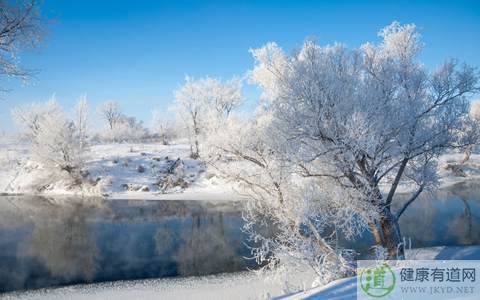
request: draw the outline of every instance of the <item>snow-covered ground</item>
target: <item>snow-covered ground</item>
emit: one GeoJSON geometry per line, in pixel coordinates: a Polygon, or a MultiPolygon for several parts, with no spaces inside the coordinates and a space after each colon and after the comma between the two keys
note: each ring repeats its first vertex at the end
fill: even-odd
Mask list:
{"type": "MultiPolygon", "coordinates": [[[[221,178],[209,172],[202,162],[189,158],[189,146],[185,144],[164,145],[159,143],[140,144],[130,143],[93,145],[87,154],[86,168],[89,180],[95,186],[84,188],[70,188],[61,178],[40,191],[44,194],[66,194],[99,195],[114,199],[165,199],[174,200],[181,199],[204,200],[238,200],[240,197],[234,193],[230,185],[221,178]]],[[[41,181],[50,176],[41,166],[28,161],[28,145],[17,142],[12,138],[8,139],[3,138],[0,144],[0,192],[9,193],[36,193],[36,186],[42,186],[41,181]]]]}
{"type": "MultiPolygon", "coordinates": [[[[356,277],[338,280],[324,286],[308,289],[311,284],[311,274],[298,272],[289,274],[289,285],[306,291],[283,296],[285,292],[284,278],[277,280],[260,278],[252,272],[235,273],[196,277],[115,282],[96,284],[71,286],[60,288],[46,289],[24,292],[17,292],[0,295],[1,299],[18,300],[25,299],[89,299],[93,300],[108,299],[228,299],[266,299],[274,297],[281,299],[356,299],[356,277]]],[[[439,247],[409,250],[407,254],[409,259],[480,259],[480,246],[467,246],[465,247],[439,247]]]]}
{"type": "Polygon", "coordinates": [[[160,144],[112,144],[110,145],[98,145],[91,147],[89,160],[87,166],[91,178],[108,178],[112,181],[106,188],[105,192],[111,199],[164,199],[175,200],[179,199],[210,200],[222,199],[226,197],[235,197],[231,188],[225,181],[211,173],[207,169],[199,160],[189,158],[189,146],[185,144],[164,145],[160,144]]]}
{"type": "MultiPolygon", "coordinates": [[[[86,169],[89,173],[88,178],[93,185],[80,188],[71,188],[61,176],[48,185],[40,192],[46,194],[68,194],[99,195],[114,199],[121,199],[218,200],[238,200],[242,197],[235,193],[231,183],[227,182],[212,171],[198,160],[190,159],[189,154],[189,146],[185,143],[175,143],[171,145],[164,145],[160,143],[121,143],[115,144],[92,145],[87,155],[86,169]]],[[[1,137],[0,142],[0,192],[9,193],[37,193],[38,186],[43,186],[42,180],[51,179],[47,171],[42,169],[40,165],[28,161],[28,145],[19,141],[13,137],[1,137]]],[[[440,184],[444,186],[467,180],[480,180],[480,154],[472,154],[471,159],[462,165],[458,165],[464,157],[464,153],[453,153],[440,157],[438,165],[440,184]]],[[[399,189],[400,192],[409,190],[410,186],[404,186],[399,189]]]]}
{"type": "MultiPolygon", "coordinates": [[[[357,299],[357,277],[352,277],[350,278],[346,278],[332,282],[324,286],[313,288],[306,291],[286,296],[279,297],[276,299],[289,300],[305,299],[316,300],[342,300],[357,299]]],[[[419,249],[414,249],[407,252],[407,259],[428,260],[480,260],[480,246],[465,246],[463,247],[439,247],[419,249]]],[[[478,299],[478,294],[470,295],[460,294],[461,298],[457,299],[478,299]]],[[[402,284],[402,281],[397,284],[402,284]]]]}
{"type": "MultiPolygon", "coordinates": [[[[41,299],[45,300],[50,299],[88,299],[97,300],[117,299],[121,300],[134,299],[204,299],[232,300],[239,299],[268,299],[284,294],[284,284],[279,281],[259,278],[254,272],[240,272],[234,273],[195,277],[141,280],[137,281],[123,281],[95,284],[71,286],[53,289],[46,289],[24,292],[17,292],[0,295],[0,299],[10,300],[17,299],[41,299]]],[[[307,277],[302,274],[298,273],[290,284],[303,284],[307,277]]]]}

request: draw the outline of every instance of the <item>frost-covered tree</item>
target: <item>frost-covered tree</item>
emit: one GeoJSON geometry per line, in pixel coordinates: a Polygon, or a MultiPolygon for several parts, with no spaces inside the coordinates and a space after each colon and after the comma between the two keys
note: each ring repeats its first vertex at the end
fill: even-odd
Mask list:
{"type": "Polygon", "coordinates": [[[99,112],[107,127],[103,133],[101,133],[101,138],[108,141],[113,142],[136,141],[143,139],[147,133],[142,122],[133,117],[128,116],[123,113],[118,102],[112,101],[107,101],[99,107],[99,112]]]}
{"type": "Polygon", "coordinates": [[[173,126],[173,121],[166,118],[166,117],[162,116],[161,112],[157,109],[152,110],[152,120],[151,129],[153,134],[158,136],[163,141],[161,142],[165,145],[169,145],[171,138],[175,135],[174,124],[173,126]]]}
{"type": "Polygon", "coordinates": [[[356,236],[364,227],[360,219],[356,218],[357,212],[354,205],[345,206],[339,201],[331,201],[331,195],[349,197],[350,191],[320,185],[313,179],[299,176],[297,169],[288,156],[276,151],[282,147],[283,139],[278,139],[278,133],[270,127],[272,119],[271,113],[261,107],[250,120],[237,117],[229,119],[226,125],[218,130],[216,134],[217,145],[210,150],[224,159],[211,160],[210,164],[223,175],[240,183],[239,192],[251,200],[246,202],[244,217],[246,221],[244,229],[250,234],[254,257],[268,269],[273,268],[278,269],[279,265],[296,268],[311,267],[325,282],[353,274],[354,268],[351,262],[353,251],[340,248],[336,241],[341,232],[349,238],[356,236]]]}
{"type": "Polygon", "coordinates": [[[99,112],[102,118],[106,121],[108,126],[112,131],[117,121],[118,123],[121,118],[122,114],[120,106],[118,102],[112,101],[108,101],[104,103],[101,105],[99,112]]]}
{"type": "Polygon", "coordinates": [[[191,147],[191,155],[194,159],[200,157],[200,140],[206,136],[206,131],[214,131],[220,122],[229,116],[233,109],[239,106],[243,100],[241,80],[236,78],[224,82],[215,78],[208,77],[197,79],[190,77],[186,77],[185,84],[175,91],[175,102],[174,109],[183,121],[187,129],[191,147]]]}
{"type": "Polygon", "coordinates": [[[39,1],[35,0],[27,0],[0,1],[0,76],[15,76],[24,79],[30,75],[33,71],[24,69],[20,66],[18,54],[23,51],[33,48],[38,45],[44,35],[43,22],[39,9],[39,1]]]}
{"type": "Polygon", "coordinates": [[[81,168],[83,167],[84,153],[86,149],[86,145],[82,144],[82,138],[78,129],[75,125],[74,121],[69,120],[55,99],[52,99],[45,103],[38,103],[15,108],[12,113],[14,119],[21,128],[24,135],[31,144],[31,159],[36,162],[41,164],[44,169],[52,171],[66,171],[79,185],[83,177],[81,168]]]}
{"type": "Polygon", "coordinates": [[[207,77],[204,81],[205,89],[209,90],[208,91],[209,103],[212,108],[213,106],[213,112],[216,116],[217,119],[223,120],[229,117],[233,110],[241,105],[244,99],[242,92],[242,79],[235,77],[225,82],[223,82],[218,79],[211,78],[207,77]]]}
{"type": "Polygon", "coordinates": [[[320,274],[337,277],[348,272],[348,251],[338,248],[337,237],[340,232],[351,237],[367,228],[371,231],[379,248],[385,249],[388,259],[404,258],[404,247],[398,221],[401,216],[423,191],[434,189],[437,185],[436,157],[449,149],[465,147],[478,141],[478,132],[470,127],[468,97],[479,91],[478,74],[472,67],[450,59],[431,72],[417,58],[423,46],[414,24],[404,25],[394,22],[378,33],[382,40],[379,44],[367,43],[357,49],[351,50],[340,44],[321,46],[307,40],[299,50],[290,55],[286,54],[273,42],[252,51],[256,63],[250,79],[263,89],[262,101],[255,121],[251,121],[249,126],[242,125],[228,140],[226,135],[223,151],[241,159],[243,164],[248,163],[249,167],[227,170],[253,191],[252,197],[256,198],[248,211],[254,224],[269,218],[280,229],[274,238],[263,236],[251,227],[254,238],[264,241],[256,257],[262,259],[273,259],[266,254],[271,251],[274,257],[290,256],[305,261],[320,274]],[[397,196],[400,184],[411,189],[410,199],[400,203],[397,196]]]}
{"type": "Polygon", "coordinates": [[[74,111],[75,109],[75,116],[74,123],[77,130],[79,145],[82,149],[86,148],[88,144],[87,139],[88,141],[88,104],[87,100],[86,95],[82,95],[75,106],[74,111]]]}
{"type": "Polygon", "coordinates": [[[133,141],[140,141],[147,136],[147,132],[144,126],[143,127],[143,122],[138,120],[134,117],[128,116],[122,114],[119,120],[115,124],[111,133],[111,139],[116,142],[133,141]]]}

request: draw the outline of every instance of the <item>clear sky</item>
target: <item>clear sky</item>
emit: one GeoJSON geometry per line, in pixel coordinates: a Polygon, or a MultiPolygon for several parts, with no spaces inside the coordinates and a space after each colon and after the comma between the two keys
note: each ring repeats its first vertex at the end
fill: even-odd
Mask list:
{"type": "MultiPolygon", "coordinates": [[[[172,91],[182,83],[185,75],[199,76],[210,75],[226,79],[234,75],[241,75],[252,66],[253,62],[248,50],[260,46],[269,41],[275,41],[287,51],[300,45],[307,36],[315,36],[321,44],[339,41],[354,48],[366,41],[378,41],[377,31],[395,20],[405,23],[415,23],[420,28],[426,47],[421,58],[428,67],[433,67],[448,57],[454,57],[480,68],[480,0],[421,1],[304,1],[300,0],[242,1],[173,1],[159,0],[155,1],[91,0],[74,1],[44,0],[43,13],[52,21],[47,38],[37,51],[22,55],[23,66],[41,70],[36,80],[25,86],[13,80],[6,83],[12,90],[0,100],[0,126],[6,129],[11,127],[9,114],[11,107],[24,103],[47,100],[53,93],[67,111],[82,93],[86,93],[93,111],[99,103],[109,99],[118,101],[126,113],[149,123],[151,110],[155,108],[166,109],[173,100],[172,91]]],[[[257,93],[251,87],[246,89],[248,98],[253,99],[257,93]]]]}

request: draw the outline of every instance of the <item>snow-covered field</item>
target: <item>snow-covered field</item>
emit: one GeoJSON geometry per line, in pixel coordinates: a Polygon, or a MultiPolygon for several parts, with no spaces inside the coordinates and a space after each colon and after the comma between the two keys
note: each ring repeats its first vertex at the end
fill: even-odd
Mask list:
{"type": "MultiPolygon", "coordinates": [[[[276,279],[270,278],[266,279],[260,278],[253,272],[239,272],[241,273],[224,274],[199,277],[129,281],[73,286],[51,289],[44,289],[33,291],[8,293],[0,297],[5,300],[36,299],[91,299],[95,300],[106,299],[229,299],[266,299],[274,297],[281,299],[356,299],[356,277],[338,280],[327,285],[310,289],[308,288],[313,283],[306,278],[311,278],[311,274],[298,272],[290,273],[288,278],[289,286],[305,291],[282,296],[285,292],[284,277],[276,279]]],[[[468,246],[466,247],[439,247],[409,250],[406,255],[410,259],[480,259],[480,246],[468,246]]]]}
{"type": "MultiPolygon", "coordinates": [[[[92,145],[89,150],[85,167],[88,172],[88,178],[94,187],[71,188],[61,179],[43,189],[40,193],[47,194],[76,194],[102,196],[114,199],[167,199],[171,200],[182,199],[207,200],[238,200],[239,196],[233,193],[230,185],[220,178],[209,172],[202,162],[189,158],[189,146],[185,144],[164,145],[160,143],[141,144],[129,143],[116,144],[92,145]]],[[[39,182],[42,178],[49,177],[48,173],[40,166],[28,161],[28,145],[17,142],[13,139],[4,139],[0,145],[0,192],[9,193],[37,193],[36,187],[43,185],[39,182]]]]}
{"type": "Polygon", "coordinates": [[[91,147],[90,156],[87,167],[92,178],[108,178],[112,181],[106,188],[105,192],[111,199],[165,199],[174,200],[179,199],[212,200],[221,199],[225,197],[234,197],[232,190],[222,179],[209,172],[202,163],[189,157],[189,146],[185,144],[164,145],[160,144],[114,144],[112,145],[98,145],[91,147]]]}
{"type": "MultiPolygon", "coordinates": [[[[113,199],[161,199],[178,200],[182,199],[197,200],[237,200],[242,197],[235,193],[231,183],[226,181],[217,175],[202,163],[189,157],[190,150],[187,143],[175,143],[171,145],[164,145],[160,143],[122,143],[118,144],[104,144],[91,146],[86,156],[86,168],[91,186],[70,188],[62,177],[47,185],[40,192],[44,194],[74,194],[104,196],[113,199]]],[[[38,186],[43,187],[42,182],[46,178],[51,179],[49,173],[40,166],[28,160],[28,145],[19,141],[12,137],[1,137],[0,142],[0,192],[7,193],[38,193],[38,186]]],[[[471,159],[459,166],[464,154],[460,153],[452,153],[440,157],[438,164],[440,184],[444,186],[467,180],[475,180],[480,179],[480,154],[472,154],[471,159]]],[[[398,191],[408,191],[410,186],[402,186],[398,191]]]]}

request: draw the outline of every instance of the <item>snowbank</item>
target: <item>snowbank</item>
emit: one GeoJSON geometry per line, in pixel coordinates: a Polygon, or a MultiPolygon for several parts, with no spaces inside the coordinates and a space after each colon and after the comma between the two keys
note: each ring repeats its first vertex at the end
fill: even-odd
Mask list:
{"type": "MultiPolygon", "coordinates": [[[[305,299],[318,300],[333,300],[340,299],[344,300],[351,299],[357,299],[356,295],[357,291],[357,277],[352,277],[350,278],[346,278],[332,282],[324,286],[313,288],[309,290],[291,295],[279,297],[276,299],[289,300],[305,299]]],[[[428,260],[448,260],[452,259],[459,260],[480,260],[480,246],[466,246],[464,247],[438,247],[430,248],[414,249],[407,251],[407,259],[428,260]]],[[[474,295],[472,299],[473,299],[479,295],[474,295]]]]}

